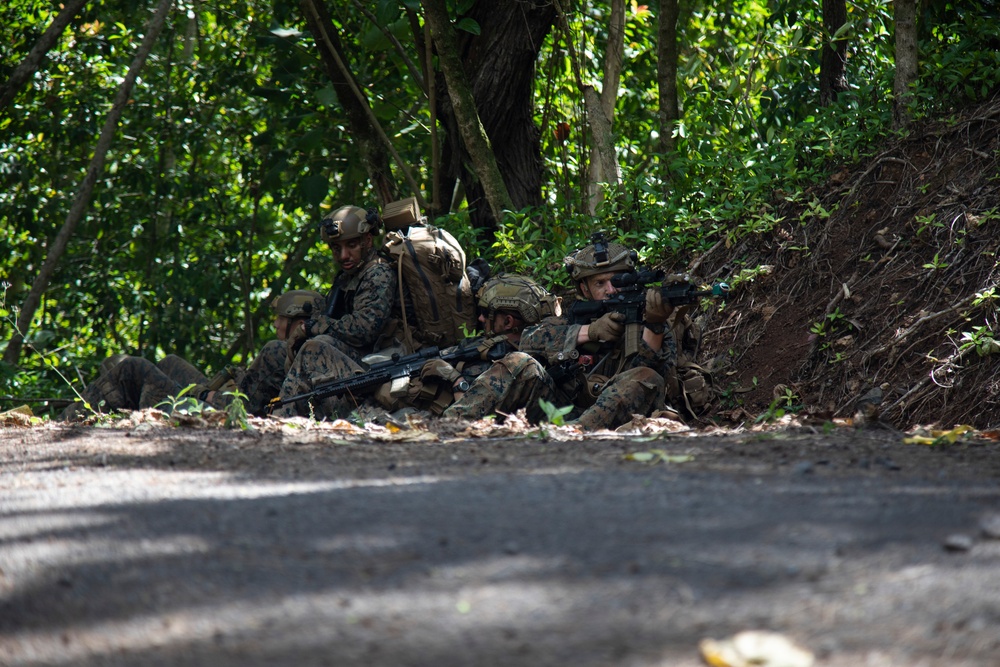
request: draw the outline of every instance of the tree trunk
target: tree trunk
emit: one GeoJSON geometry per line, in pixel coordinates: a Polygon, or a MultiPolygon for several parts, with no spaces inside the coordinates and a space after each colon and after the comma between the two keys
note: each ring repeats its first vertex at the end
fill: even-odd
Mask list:
{"type": "Polygon", "coordinates": [[[8,80],[0,88],[0,110],[4,109],[14,98],[23,85],[28,81],[39,68],[47,53],[55,44],[67,26],[85,4],[87,0],[70,0],[63,8],[26,57],[15,69],[8,80]]]}
{"type": "Polygon", "coordinates": [[[657,49],[658,67],[657,75],[658,79],[659,117],[660,124],[659,133],[659,147],[667,163],[677,147],[674,132],[680,117],[677,86],[677,72],[679,56],[677,37],[677,22],[679,13],[677,0],[660,0],[657,49]]]}
{"type": "Polygon", "coordinates": [[[65,221],[48,251],[44,262],[22,306],[16,325],[16,330],[9,343],[4,355],[4,361],[15,366],[20,356],[25,334],[29,329],[42,297],[70,239],[89,206],[96,182],[103,169],[106,156],[112,142],[124,108],[128,102],[139,73],[164,25],[173,0],[161,0],[156,12],[147,25],[143,40],[116,95],[100,135],[88,169],[65,221]]]}
{"type": "Polygon", "coordinates": [[[617,159],[613,134],[614,115],[624,54],[624,37],[625,7],[624,0],[612,0],[607,47],[604,60],[602,90],[599,101],[592,87],[586,86],[583,91],[592,141],[596,155],[591,159],[589,171],[589,213],[594,215],[603,199],[603,184],[618,185],[621,179],[621,171],[617,159]]]}
{"type": "Polygon", "coordinates": [[[475,99],[464,70],[455,35],[443,0],[421,0],[427,23],[437,49],[440,67],[444,76],[453,112],[464,147],[470,157],[474,171],[483,189],[493,220],[501,220],[504,209],[512,209],[513,205],[488,137],[479,117],[475,99]]]}
{"type": "MultiPolygon", "coordinates": [[[[457,35],[459,55],[472,91],[480,121],[490,141],[496,161],[514,210],[540,205],[543,167],[538,129],[534,121],[534,101],[535,67],[538,55],[555,18],[555,9],[551,2],[524,2],[520,0],[491,0],[475,3],[467,17],[477,21],[482,30],[480,36],[462,32],[457,35]]],[[[445,131],[442,140],[442,183],[461,181],[473,226],[489,235],[496,230],[497,220],[487,204],[485,189],[475,174],[465,166],[471,161],[461,138],[450,92],[439,77],[438,83],[439,117],[445,131]]]]}
{"type": "Polygon", "coordinates": [[[827,106],[833,103],[839,93],[849,90],[846,78],[846,52],[847,40],[842,38],[833,39],[836,34],[847,22],[846,0],[822,0],[822,7],[824,32],[829,35],[832,41],[823,45],[821,55],[820,80],[820,101],[823,106],[827,106]]]}
{"type": "MultiPolygon", "coordinates": [[[[300,4],[308,29],[313,36],[322,62],[335,91],[339,102],[344,111],[373,188],[382,205],[397,200],[400,192],[391,172],[390,163],[391,148],[367,101],[346,65],[343,45],[323,2],[312,0],[301,0],[300,4]]],[[[418,200],[422,199],[419,188],[409,175],[410,186],[418,200]]],[[[407,168],[400,159],[400,168],[405,174],[407,168]]]]}
{"type": "Polygon", "coordinates": [[[911,85],[916,81],[918,69],[918,55],[916,13],[917,0],[896,0],[894,16],[895,24],[895,53],[894,102],[893,113],[894,125],[897,129],[906,127],[910,120],[909,104],[911,97],[911,85]]]}

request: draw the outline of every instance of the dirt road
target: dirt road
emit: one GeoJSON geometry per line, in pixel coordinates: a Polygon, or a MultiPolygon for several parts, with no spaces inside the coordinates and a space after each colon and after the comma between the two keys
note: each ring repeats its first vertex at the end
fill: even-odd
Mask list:
{"type": "Polygon", "coordinates": [[[560,441],[531,438],[413,442],[356,442],[332,431],[292,429],[246,434],[218,430],[51,428],[0,429],[0,664],[27,665],[555,665],[702,666],[697,643],[749,629],[777,631],[812,652],[821,667],[1000,665],[1000,541],[982,533],[1000,509],[1000,461],[994,443],[960,443],[943,449],[901,444],[897,435],[841,429],[831,434],[808,432],[560,441]],[[657,463],[628,460],[629,452],[650,455],[657,463]]]}

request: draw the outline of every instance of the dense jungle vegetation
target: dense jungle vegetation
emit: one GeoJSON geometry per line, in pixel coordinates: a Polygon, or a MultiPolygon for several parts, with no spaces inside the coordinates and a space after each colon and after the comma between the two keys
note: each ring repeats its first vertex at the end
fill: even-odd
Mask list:
{"type": "MultiPolygon", "coordinates": [[[[776,204],[804,197],[808,187],[876,152],[882,140],[928,114],[941,118],[996,95],[1000,81],[1000,24],[997,3],[860,0],[663,0],[649,5],[613,1],[427,0],[327,2],[74,0],[58,7],[40,0],[9,0],[0,11],[0,344],[2,396],[69,395],[66,380],[81,386],[105,356],[121,351],[157,359],[173,351],[208,371],[247,359],[271,333],[266,305],[275,293],[294,288],[326,289],[333,266],[316,228],[322,215],[343,204],[380,207],[398,198],[417,196],[430,219],[464,241],[469,257],[486,257],[497,270],[524,271],[557,288],[566,285],[560,259],[597,229],[607,229],[639,248],[646,262],[681,267],[711,247],[728,247],[774,226],[776,204]]],[[[731,282],[752,278],[757,268],[734,256],[731,282]]]]}

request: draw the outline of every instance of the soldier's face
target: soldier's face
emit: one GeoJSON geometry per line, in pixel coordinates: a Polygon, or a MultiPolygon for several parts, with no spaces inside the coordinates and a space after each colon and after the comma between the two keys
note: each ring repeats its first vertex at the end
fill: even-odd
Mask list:
{"type": "Polygon", "coordinates": [[[618,291],[611,282],[611,278],[615,275],[613,271],[588,277],[582,280],[580,284],[581,291],[586,299],[598,301],[604,300],[616,294],[618,291]]]}
{"type": "Polygon", "coordinates": [[[349,271],[360,265],[363,258],[371,247],[372,243],[372,239],[370,234],[366,234],[361,237],[344,241],[334,241],[329,244],[336,264],[344,271],[349,271]]]}
{"type": "Polygon", "coordinates": [[[282,315],[278,315],[275,317],[274,324],[278,340],[287,340],[289,337],[293,327],[304,323],[304,319],[298,318],[292,319],[282,315]]]}

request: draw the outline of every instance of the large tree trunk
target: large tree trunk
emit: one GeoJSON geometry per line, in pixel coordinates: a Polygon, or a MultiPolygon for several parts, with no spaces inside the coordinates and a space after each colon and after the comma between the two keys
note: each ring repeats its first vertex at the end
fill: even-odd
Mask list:
{"type": "MultiPolygon", "coordinates": [[[[555,9],[551,2],[524,2],[520,0],[492,0],[475,3],[468,16],[479,23],[481,35],[458,33],[458,49],[474,98],[479,117],[490,143],[514,209],[541,205],[542,162],[538,127],[534,123],[533,96],[537,56],[555,18],[555,9]]],[[[488,206],[483,185],[468,167],[469,157],[462,142],[455,113],[443,79],[438,77],[439,118],[445,131],[442,149],[442,169],[445,173],[444,181],[460,179],[465,191],[472,224],[490,235],[496,229],[497,221],[488,206]]]]}
{"type": "MultiPolygon", "coordinates": [[[[301,0],[300,4],[309,30],[313,36],[322,62],[346,116],[357,147],[367,170],[371,184],[382,205],[398,199],[400,192],[391,172],[390,154],[392,148],[381,129],[367,101],[353,77],[344,57],[345,50],[323,2],[316,0],[301,0]]],[[[408,177],[415,196],[422,200],[420,191],[412,177],[408,177]]],[[[400,161],[400,168],[406,174],[406,167],[400,161]]]]}
{"type": "MultiPolygon", "coordinates": [[[[847,41],[842,38],[837,38],[831,43],[825,43],[822,48],[820,74],[820,101],[823,106],[828,106],[836,99],[836,95],[849,89],[846,78],[846,53],[847,41]]],[[[822,0],[822,7],[823,20],[825,31],[832,39],[847,21],[846,0],[822,0]]]]}
{"type": "Polygon", "coordinates": [[[493,220],[501,220],[504,209],[512,209],[513,205],[488,138],[479,117],[475,100],[463,67],[454,30],[449,19],[444,0],[422,0],[426,20],[437,49],[440,67],[444,76],[455,120],[465,149],[470,158],[473,169],[483,190],[493,220]]]}
{"type": "Polygon", "coordinates": [[[583,91],[592,142],[596,155],[592,157],[589,169],[589,213],[594,215],[603,199],[603,184],[617,185],[621,179],[621,172],[616,153],[613,133],[615,109],[624,54],[624,39],[625,7],[624,0],[612,0],[607,46],[604,60],[602,90],[599,100],[592,87],[586,86],[583,91]]]}
{"type": "Polygon", "coordinates": [[[15,69],[8,80],[0,88],[0,110],[4,109],[14,98],[23,85],[28,81],[39,68],[46,55],[52,48],[70,22],[85,4],[87,0],[71,0],[62,9],[26,57],[15,69]]]}
{"type": "Polygon", "coordinates": [[[895,127],[900,128],[907,126],[910,120],[909,106],[911,98],[911,85],[916,81],[918,69],[918,52],[916,18],[916,10],[917,0],[896,0],[894,16],[895,22],[895,63],[896,67],[893,90],[894,96],[893,118],[895,127]]]}
{"type": "Polygon", "coordinates": [[[675,150],[676,144],[674,132],[680,116],[677,86],[677,72],[679,56],[677,37],[678,4],[677,0],[660,0],[657,49],[658,67],[657,73],[659,108],[659,147],[666,163],[675,150]]]}
{"type": "Polygon", "coordinates": [[[16,325],[16,330],[8,345],[4,355],[4,361],[12,365],[17,364],[24,343],[24,335],[29,329],[42,297],[71,237],[90,204],[96,182],[102,171],[107,153],[110,148],[123,111],[130,97],[139,73],[164,25],[173,0],[161,0],[156,12],[146,27],[143,40],[116,95],[100,135],[88,169],[65,221],[48,251],[44,262],[21,308],[16,325]]]}

